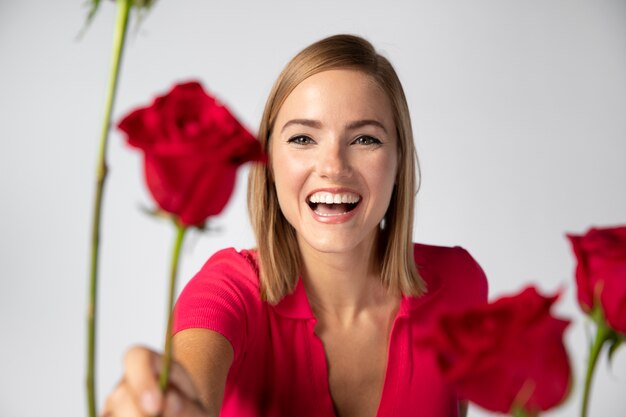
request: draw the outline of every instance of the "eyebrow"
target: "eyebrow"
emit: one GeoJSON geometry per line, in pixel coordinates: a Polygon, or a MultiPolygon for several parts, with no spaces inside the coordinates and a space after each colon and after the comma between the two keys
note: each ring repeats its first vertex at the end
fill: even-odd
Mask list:
{"type": "Polygon", "coordinates": [[[281,130],[281,134],[288,127],[292,125],[301,125],[314,128],[320,129],[322,125],[320,121],[308,119],[292,119],[283,125],[282,129],[281,130]]]}
{"type": "MultiPolygon", "coordinates": [[[[293,119],[285,123],[281,130],[282,133],[287,127],[293,125],[301,125],[318,129],[322,128],[322,124],[320,121],[309,119],[293,119]]],[[[358,120],[350,123],[345,127],[350,130],[359,128],[370,125],[378,127],[387,133],[385,126],[380,122],[376,120],[372,119],[365,119],[363,120],[358,120]]]]}
{"type": "Polygon", "coordinates": [[[384,125],[380,122],[376,120],[370,119],[366,119],[364,120],[360,120],[353,122],[349,123],[347,126],[348,129],[357,129],[365,126],[372,125],[378,127],[384,131],[386,133],[388,132],[387,131],[384,125]]]}

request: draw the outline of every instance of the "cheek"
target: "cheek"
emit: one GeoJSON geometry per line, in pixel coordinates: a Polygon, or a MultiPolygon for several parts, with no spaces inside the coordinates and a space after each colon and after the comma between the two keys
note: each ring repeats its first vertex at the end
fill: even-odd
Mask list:
{"type": "Polygon", "coordinates": [[[394,155],[389,155],[376,161],[372,161],[370,168],[367,172],[370,189],[373,194],[374,199],[372,201],[373,206],[372,208],[376,215],[382,217],[387,212],[393,193],[396,182],[398,165],[397,160],[394,155]]]}
{"type": "Polygon", "coordinates": [[[299,193],[302,187],[303,177],[303,166],[292,158],[281,157],[280,153],[276,153],[272,163],[272,168],[274,183],[279,204],[282,212],[287,216],[289,212],[295,209],[299,199],[299,193]]]}
{"type": "Polygon", "coordinates": [[[374,185],[375,189],[379,192],[393,188],[397,179],[398,163],[396,154],[394,152],[393,154],[381,155],[371,160],[367,161],[366,168],[363,172],[369,177],[369,183],[374,185]]]}

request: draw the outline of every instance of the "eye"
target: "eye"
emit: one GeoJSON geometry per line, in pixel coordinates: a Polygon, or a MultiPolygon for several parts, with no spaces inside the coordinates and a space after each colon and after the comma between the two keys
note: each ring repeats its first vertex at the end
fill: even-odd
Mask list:
{"type": "Polygon", "coordinates": [[[298,135],[288,139],[287,143],[292,143],[298,145],[304,145],[313,144],[314,142],[311,138],[305,135],[298,135]]]}
{"type": "Polygon", "coordinates": [[[353,143],[355,144],[364,145],[378,145],[383,143],[378,139],[374,137],[366,135],[363,135],[356,138],[353,143]]]}

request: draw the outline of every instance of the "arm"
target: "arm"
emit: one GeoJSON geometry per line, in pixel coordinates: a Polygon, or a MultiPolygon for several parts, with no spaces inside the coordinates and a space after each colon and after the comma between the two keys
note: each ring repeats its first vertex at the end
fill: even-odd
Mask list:
{"type": "Polygon", "coordinates": [[[107,400],[101,415],[109,417],[142,417],[159,415],[163,417],[217,417],[220,411],[227,374],[233,359],[233,350],[228,340],[218,333],[209,330],[197,329],[190,329],[179,332],[173,339],[174,359],[170,374],[170,386],[164,396],[159,389],[159,376],[161,369],[162,355],[140,346],[132,348],[126,353],[124,364],[124,376],[107,400]]]}
{"type": "Polygon", "coordinates": [[[226,338],[220,334],[211,330],[203,329],[189,329],[178,332],[173,338],[173,357],[189,374],[198,394],[198,399],[211,416],[218,415],[221,408],[227,376],[234,357],[233,348],[226,338]]]}
{"type": "Polygon", "coordinates": [[[158,380],[161,367],[161,355],[146,348],[134,348],[129,350],[126,356],[123,378],[106,403],[102,414],[111,417],[139,417],[159,415],[163,417],[218,417],[221,408],[227,376],[234,359],[233,346],[238,346],[247,335],[248,309],[258,308],[261,304],[258,291],[258,277],[247,259],[232,249],[217,252],[189,282],[179,297],[174,313],[173,360],[168,391],[165,396],[160,392],[158,380]]]}

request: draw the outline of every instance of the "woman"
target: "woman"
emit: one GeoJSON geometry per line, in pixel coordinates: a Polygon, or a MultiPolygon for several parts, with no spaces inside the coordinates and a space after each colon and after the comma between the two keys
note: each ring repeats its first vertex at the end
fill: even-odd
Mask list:
{"type": "Polygon", "coordinates": [[[137,347],[127,354],[124,379],[108,400],[103,414],[119,416],[161,415],[166,416],[401,416],[444,417],[464,415],[464,407],[437,370],[434,353],[419,342],[443,311],[486,301],[487,284],[482,270],[464,249],[412,244],[413,202],[417,189],[415,153],[408,108],[402,87],[390,63],[361,38],[341,34],[316,42],[297,55],[284,69],[270,93],[258,136],[269,156],[269,164],[252,168],[249,184],[248,205],[259,249],[250,251],[225,250],[215,254],[185,288],[178,301],[175,316],[174,355],[177,361],[171,376],[172,385],[164,399],[158,389],[159,354],[137,347]]]}

